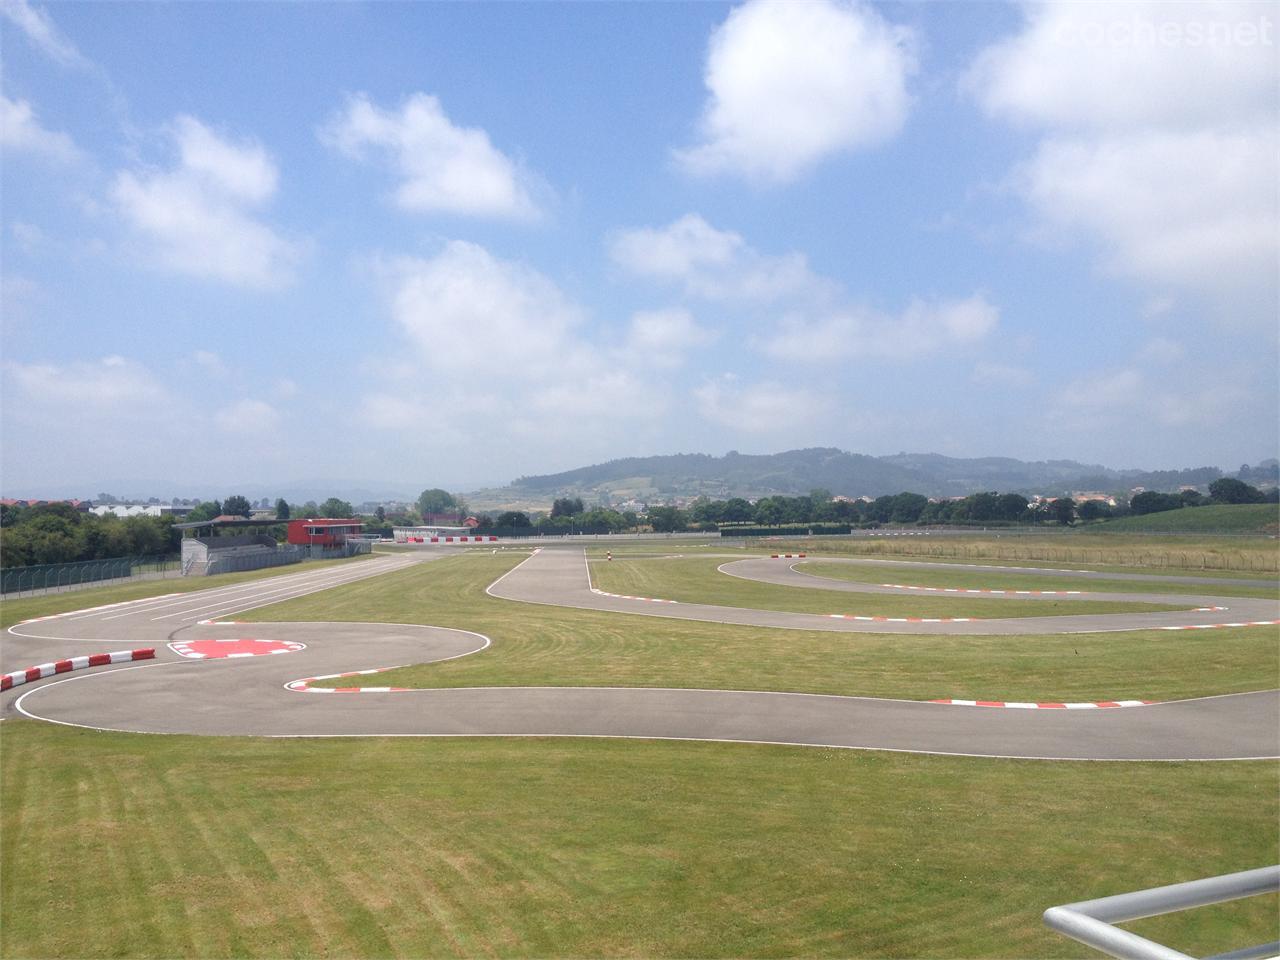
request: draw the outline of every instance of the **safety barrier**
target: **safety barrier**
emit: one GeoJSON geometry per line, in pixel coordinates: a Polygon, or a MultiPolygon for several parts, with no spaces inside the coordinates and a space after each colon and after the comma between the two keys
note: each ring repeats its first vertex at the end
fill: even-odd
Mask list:
{"type": "Polygon", "coordinates": [[[177,557],[145,556],[79,561],[67,563],[34,565],[0,570],[0,594],[5,595],[64,589],[83,584],[147,576],[177,576],[180,568],[177,557]]]}
{"type": "MultiPolygon", "coordinates": [[[[1114,957],[1130,960],[1192,960],[1188,955],[1114,926],[1121,922],[1170,913],[1247,897],[1280,891],[1280,866],[1269,866],[1252,870],[1053,907],[1044,912],[1043,921],[1058,932],[1114,957]]],[[[1246,960],[1250,958],[1273,957],[1280,953],[1280,940],[1217,955],[1216,960],[1246,960]]]]}

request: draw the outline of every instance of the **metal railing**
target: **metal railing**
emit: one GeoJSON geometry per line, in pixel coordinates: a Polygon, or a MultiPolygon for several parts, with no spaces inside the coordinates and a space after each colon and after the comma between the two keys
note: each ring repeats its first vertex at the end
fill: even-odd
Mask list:
{"type": "MultiPolygon", "coordinates": [[[[1280,892],[1280,864],[1221,876],[1143,890],[1049,908],[1043,915],[1044,922],[1056,931],[1109,955],[1126,960],[1192,960],[1188,955],[1114,926],[1114,924],[1262,894],[1280,892]]],[[[1280,940],[1216,955],[1209,960],[1250,960],[1280,955],[1280,940]]]]}
{"type": "Polygon", "coordinates": [[[6,596],[49,591],[61,591],[104,582],[132,578],[161,578],[178,576],[179,562],[176,557],[152,556],[148,557],[124,557],[0,569],[0,595],[6,596]]]}

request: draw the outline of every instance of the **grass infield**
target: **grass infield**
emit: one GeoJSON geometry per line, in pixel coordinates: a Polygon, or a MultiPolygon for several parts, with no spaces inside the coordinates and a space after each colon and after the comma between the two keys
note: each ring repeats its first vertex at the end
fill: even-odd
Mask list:
{"type": "Polygon", "coordinates": [[[771,553],[804,550],[841,556],[883,556],[985,563],[1017,563],[1136,572],[1213,575],[1215,570],[1226,576],[1261,575],[1273,580],[1280,569],[1280,552],[1273,537],[1229,537],[1092,533],[1086,530],[1047,535],[1039,534],[928,535],[833,538],[791,540],[778,544],[761,543],[761,549],[771,553]]]}
{"type": "MultiPolygon", "coordinates": [[[[484,594],[484,588],[523,557],[509,555],[466,554],[254,610],[250,618],[260,621],[325,620],[423,623],[472,630],[491,636],[494,645],[481,653],[442,663],[408,667],[378,675],[377,686],[446,687],[520,685],[640,686],[791,691],[925,700],[941,698],[1060,701],[1131,699],[1164,700],[1272,688],[1280,671],[1280,645],[1272,628],[998,637],[854,634],[775,630],[566,609],[498,600],[484,594]]],[[[344,686],[350,680],[332,680],[317,685],[344,686]]]]}
{"type": "MultiPolygon", "coordinates": [[[[1019,762],[764,746],[605,740],[399,739],[256,740],[96,733],[19,720],[0,724],[0,912],[0,954],[6,957],[584,957],[1093,957],[1097,954],[1044,928],[1039,914],[1050,905],[1262,865],[1275,859],[1280,781],[1275,763],[1139,764],[1019,762]]],[[[1135,931],[1197,956],[1277,938],[1276,900],[1255,898],[1129,925],[1135,931]]]]}
{"type": "Polygon", "coordinates": [[[941,588],[1031,590],[1079,590],[1091,593],[1114,592],[1143,592],[1177,594],[1234,596],[1274,599],[1280,592],[1280,586],[1274,581],[1253,586],[1230,584],[1187,584],[1126,580],[1106,580],[992,571],[934,570],[887,566],[870,567],[824,562],[820,557],[802,562],[797,569],[806,574],[840,580],[876,584],[889,582],[941,588]]]}
{"type": "Polygon", "coordinates": [[[655,563],[620,559],[590,564],[593,585],[609,593],[660,598],[685,602],[824,615],[832,613],[898,617],[969,617],[983,619],[1097,614],[1187,609],[1187,605],[1069,599],[1030,600],[940,596],[905,592],[900,595],[862,594],[761,583],[723,574],[718,569],[725,561],[720,558],[677,558],[655,563]]]}

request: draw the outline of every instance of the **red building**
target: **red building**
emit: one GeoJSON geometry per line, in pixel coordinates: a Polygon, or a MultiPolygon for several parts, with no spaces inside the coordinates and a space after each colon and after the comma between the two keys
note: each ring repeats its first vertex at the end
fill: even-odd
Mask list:
{"type": "Polygon", "coordinates": [[[354,536],[362,531],[362,521],[350,519],[298,519],[289,521],[287,529],[287,540],[288,544],[323,546],[328,547],[343,545],[349,536],[354,536]]]}

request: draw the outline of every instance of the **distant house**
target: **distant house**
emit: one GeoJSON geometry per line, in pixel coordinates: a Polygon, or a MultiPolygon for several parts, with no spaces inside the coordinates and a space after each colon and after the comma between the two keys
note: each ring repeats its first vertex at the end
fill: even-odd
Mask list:
{"type": "Polygon", "coordinates": [[[330,547],[343,546],[349,538],[357,536],[362,530],[362,521],[352,519],[318,518],[301,518],[289,521],[287,529],[287,540],[288,544],[330,547]]]}
{"type": "Polygon", "coordinates": [[[75,499],[62,500],[24,499],[5,498],[0,500],[0,505],[12,507],[29,507],[65,504],[80,512],[89,512],[92,505],[91,501],[75,499]]]}
{"type": "Polygon", "coordinates": [[[479,519],[474,516],[468,516],[463,521],[462,526],[473,529],[481,525],[479,519]]]}

